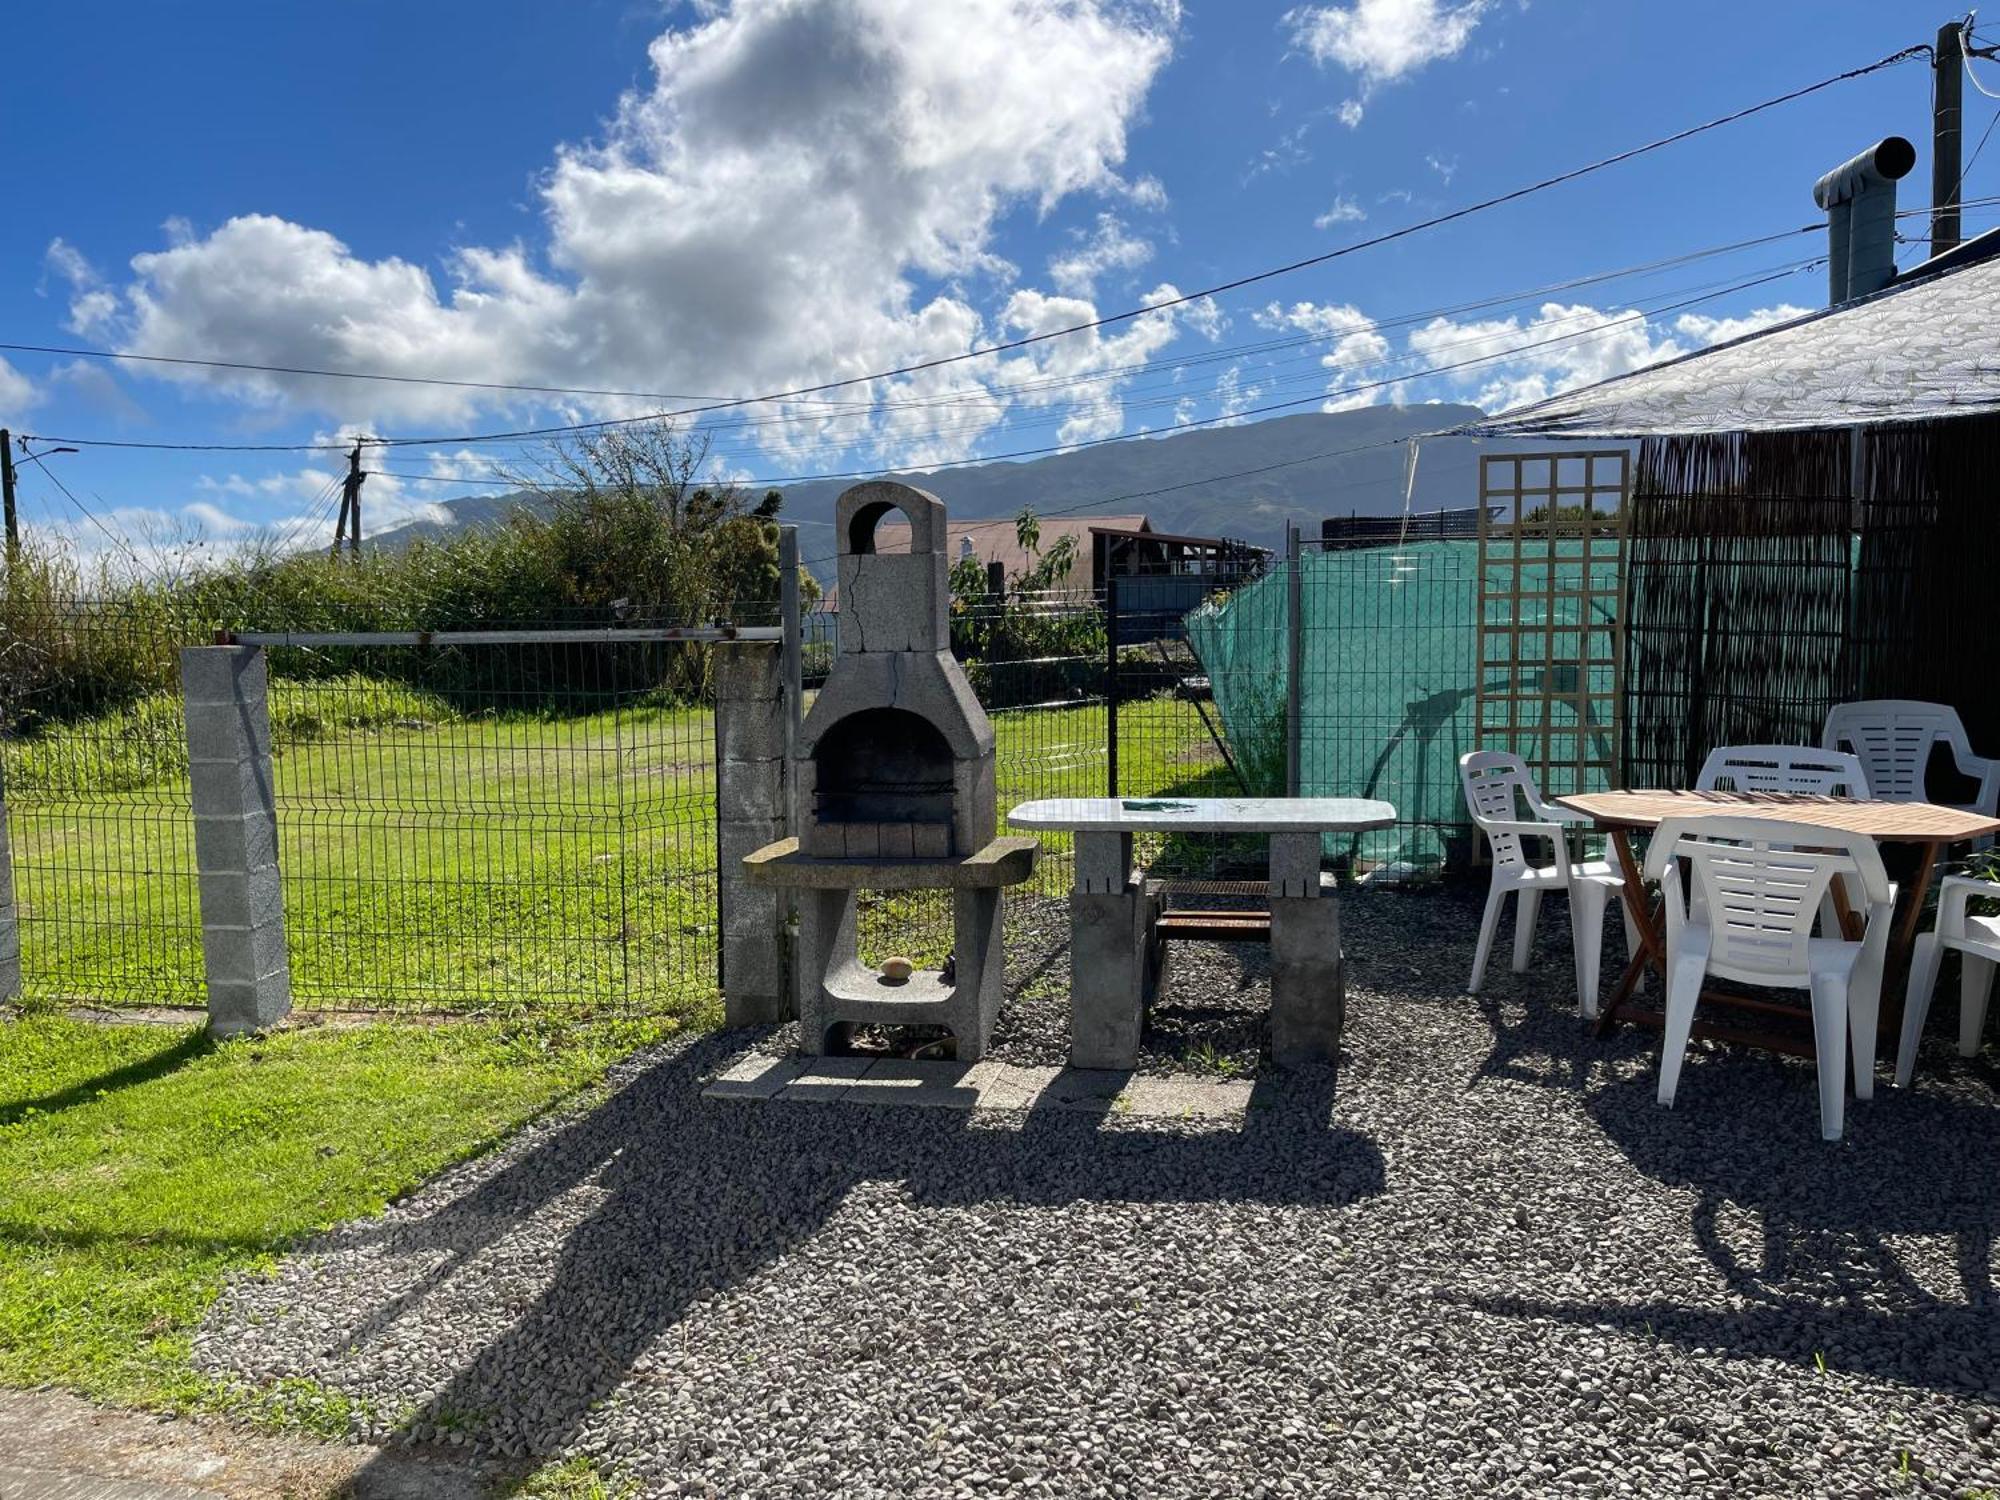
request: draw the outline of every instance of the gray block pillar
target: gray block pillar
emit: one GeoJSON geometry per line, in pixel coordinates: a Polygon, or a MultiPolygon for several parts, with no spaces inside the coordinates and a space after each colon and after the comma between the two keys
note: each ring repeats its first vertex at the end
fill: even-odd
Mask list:
{"type": "Polygon", "coordinates": [[[223,1036],[274,1026],[289,1012],[291,999],[278,855],[265,656],[259,647],[184,648],[181,655],[210,1029],[223,1036]]]}
{"type": "Polygon", "coordinates": [[[1272,836],[1270,889],[1272,980],[1271,1036],[1273,1060],[1281,1066],[1336,1060],[1344,1019],[1344,974],[1336,896],[1319,874],[1321,839],[1319,834],[1284,834],[1272,836]]]}
{"type": "Polygon", "coordinates": [[[793,1016],[786,938],[787,901],[783,890],[748,885],[740,863],[744,856],[787,835],[785,771],[788,714],[780,648],[773,643],[731,642],[714,647],[719,864],[718,891],[726,1024],[733,1026],[778,1024],[793,1016]]]}
{"type": "Polygon", "coordinates": [[[1150,925],[1143,888],[1132,868],[1132,840],[1128,833],[1078,832],[1075,847],[1075,885],[1070,896],[1071,930],[1071,1066],[1089,1069],[1131,1069],[1136,1063],[1146,1002],[1150,925]]]}
{"type": "Polygon", "coordinates": [[[0,1005],[19,999],[22,988],[18,924],[12,870],[8,817],[4,787],[0,787],[0,1005]]]}

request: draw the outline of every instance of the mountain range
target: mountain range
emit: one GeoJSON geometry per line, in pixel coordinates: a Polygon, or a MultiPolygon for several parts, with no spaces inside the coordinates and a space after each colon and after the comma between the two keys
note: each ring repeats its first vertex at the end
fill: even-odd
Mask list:
{"type": "MultiPolygon", "coordinates": [[[[1394,515],[1402,511],[1408,447],[1396,440],[1471,421],[1482,414],[1471,406],[1436,404],[1291,415],[1241,425],[1201,428],[1075,450],[1033,460],[987,462],[937,470],[904,470],[887,476],[933,492],[960,518],[1004,517],[1031,506],[1039,513],[1145,513],[1156,530],[1187,535],[1225,536],[1268,546],[1280,543],[1287,520],[1314,537],[1327,516],[1394,515]]],[[[1424,442],[1410,506],[1418,511],[1477,503],[1477,452],[1468,439],[1436,438],[1424,442]]],[[[440,538],[469,526],[496,525],[521,507],[547,504],[538,497],[519,492],[445,500],[441,515],[378,533],[373,544],[398,548],[419,537],[440,538]]],[[[812,480],[785,486],[782,519],[801,525],[802,553],[815,561],[832,551],[830,525],[836,498],[853,480],[812,480]]]]}

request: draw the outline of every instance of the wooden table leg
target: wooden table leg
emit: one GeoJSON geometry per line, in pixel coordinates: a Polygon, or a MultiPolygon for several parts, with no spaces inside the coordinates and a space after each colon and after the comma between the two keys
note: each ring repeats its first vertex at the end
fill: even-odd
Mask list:
{"type": "Polygon", "coordinates": [[[1616,1021],[1619,1009],[1634,993],[1648,965],[1652,963],[1664,973],[1665,949],[1661,917],[1647,893],[1642,871],[1632,850],[1628,830],[1614,829],[1609,831],[1609,841],[1616,854],[1623,879],[1620,892],[1640,939],[1639,949],[1630,958],[1609,1000],[1601,1009],[1597,1030],[1599,1035],[1607,1034],[1616,1021]]]}
{"type": "Polygon", "coordinates": [[[1895,931],[1891,965],[1886,967],[1901,968],[1906,964],[1915,940],[1924,905],[1943,846],[1937,841],[1918,844],[1920,866],[1912,878],[1907,906],[1895,931]]]}

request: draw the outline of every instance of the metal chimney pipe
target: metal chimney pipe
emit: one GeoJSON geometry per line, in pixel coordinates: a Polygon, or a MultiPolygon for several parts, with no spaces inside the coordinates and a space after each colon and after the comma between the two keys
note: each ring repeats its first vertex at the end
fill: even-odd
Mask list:
{"type": "Polygon", "coordinates": [[[1824,175],[1814,186],[1815,202],[1828,212],[1830,306],[1877,292],[1894,279],[1895,182],[1915,167],[1916,148],[1903,137],[1890,136],[1824,175]]]}

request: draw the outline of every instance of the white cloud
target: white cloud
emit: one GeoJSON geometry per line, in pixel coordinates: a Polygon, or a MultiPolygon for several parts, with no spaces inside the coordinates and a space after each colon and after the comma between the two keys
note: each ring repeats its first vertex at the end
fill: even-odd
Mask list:
{"type": "Polygon", "coordinates": [[[1093,295],[1098,277],[1110,271],[1134,271],[1152,258],[1153,248],[1149,241],[1129,233],[1120,219],[1112,213],[1100,213],[1093,230],[1071,249],[1050,259],[1048,266],[1049,277],[1058,290],[1074,296],[1087,297],[1093,295]]]}
{"type": "Polygon", "coordinates": [[[1704,314],[1682,313],[1675,322],[1676,331],[1702,346],[1730,341],[1806,315],[1812,310],[1788,303],[1771,308],[1758,309],[1738,317],[1716,317],[1704,314]]]}
{"type": "MultiPolygon", "coordinates": [[[[1120,325],[1037,344],[1002,362],[994,375],[1008,383],[1091,374],[1143,365],[1171,341],[1177,329],[1176,309],[1158,308],[1120,325]]],[[[1065,445],[1111,436],[1123,428],[1123,406],[1118,394],[1123,379],[1102,379],[1067,388],[1022,391],[1014,398],[1030,408],[1065,402],[1071,408],[1058,430],[1057,441],[1065,445]]],[[[1091,313],[1089,302],[1024,289],[1013,294],[1002,314],[1003,327],[1011,337],[1030,336],[1085,321],[1091,313]]],[[[1140,300],[1149,305],[1180,296],[1172,283],[1162,283],[1140,300]]]]}
{"type": "Polygon", "coordinates": [[[0,357],[0,420],[9,423],[16,421],[39,403],[42,393],[32,381],[8,362],[4,357],[0,357]]]}
{"type": "Polygon", "coordinates": [[[1314,219],[1314,227],[1322,231],[1339,224],[1365,221],[1369,215],[1349,194],[1337,195],[1332,205],[1314,219]]]}
{"type": "Polygon", "coordinates": [[[1150,174],[1144,174],[1125,185],[1125,196],[1135,207],[1152,212],[1164,212],[1169,205],[1169,197],[1166,189],[1158,178],[1150,174]]]}
{"type": "MultiPolygon", "coordinates": [[[[82,253],[58,236],[50,242],[44,254],[45,271],[68,283],[69,312],[62,326],[84,337],[110,336],[119,306],[117,294],[105,284],[101,276],[82,253]]],[[[46,294],[46,275],[37,291],[46,294]]]]}
{"type": "Polygon", "coordinates": [[[1322,66],[1337,66],[1356,76],[1360,92],[1340,105],[1339,119],[1350,128],[1359,125],[1366,101],[1379,86],[1407,77],[1430,63],[1461,53],[1492,0],[1466,0],[1454,5],[1445,0],[1352,0],[1351,4],[1308,5],[1289,10],[1283,18],[1293,44],[1322,66]]]}
{"type": "Polygon", "coordinates": [[[1258,383],[1244,384],[1240,364],[1231,363],[1218,378],[1214,389],[1219,420],[1215,425],[1228,426],[1241,425],[1245,419],[1242,414],[1254,408],[1266,389],[1258,383]]]}
{"type": "Polygon", "coordinates": [[[1204,296],[1176,310],[1180,319],[1207,340],[1214,343],[1229,328],[1231,320],[1228,315],[1212,297],[1204,296]]]}
{"type": "Polygon", "coordinates": [[[1447,158],[1435,152],[1426,153],[1426,165],[1440,177],[1446,185],[1450,184],[1458,168],[1458,159],[1455,155],[1447,158]]]}
{"type": "Polygon", "coordinates": [[[1487,412],[1500,411],[1648,366],[1684,352],[1671,336],[1656,338],[1643,315],[1635,311],[1608,311],[1582,304],[1566,305],[1545,303],[1534,317],[1460,321],[1439,317],[1409,333],[1409,348],[1434,370],[1476,360],[1496,360],[1466,369],[1447,369],[1445,377],[1487,412]]]}
{"type": "MultiPolygon", "coordinates": [[[[991,252],[997,221],[1020,205],[1043,211],[1074,193],[1163,203],[1157,182],[1121,178],[1128,131],[1179,30],[1178,0],[816,0],[743,0],[705,9],[651,43],[652,81],[622,98],[600,142],[563,147],[538,187],[547,243],[462,248],[436,269],[399,255],[368,260],[325,231],[266,215],[240,215],[205,233],[172,232],[167,247],[135,257],[116,313],[127,350],[474,380],[724,395],[825,381],[963,351],[990,336],[975,293],[1011,269],[991,252]]],[[[305,407],[353,424],[466,424],[483,412],[549,404],[461,390],[183,369],[165,378],[220,387],[254,403],[305,407]]],[[[825,430],[892,450],[910,421],[847,422],[844,427],[762,428],[772,452],[795,451],[825,430]]],[[[982,429],[978,413],[956,412],[918,434],[937,456],[959,456],[982,429]]],[[[930,380],[842,392],[856,398],[992,380],[991,368],[972,364],[930,380]]],[[[554,410],[578,416],[630,416],[660,402],[582,397],[554,410]]],[[[78,297],[72,313],[101,326],[110,314],[78,297]]]]}
{"type": "Polygon", "coordinates": [[[1286,307],[1273,301],[1253,315],[1253,322],[1266,329],[1293,329],[1331,342],[1319,363],[1328,371],[1328,399],[1321,409],[1332,412],[1374,404],[1393,393],[1391,389],[1374,384],[1382,378],[1379,366],[1390,355],[1391,343],[1377,328],[1375,322],[1359,308],[1349,304],[1319,304],[1301,300],[1286,307]],[[1372,389],[1354,390],[1356,385],[1369,385],[1372,389]]]}

